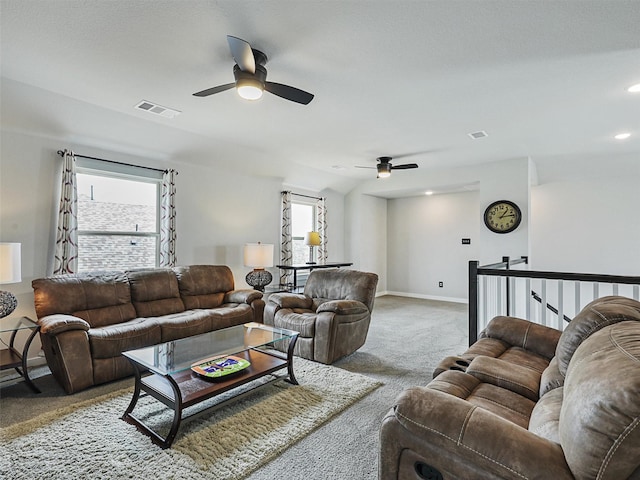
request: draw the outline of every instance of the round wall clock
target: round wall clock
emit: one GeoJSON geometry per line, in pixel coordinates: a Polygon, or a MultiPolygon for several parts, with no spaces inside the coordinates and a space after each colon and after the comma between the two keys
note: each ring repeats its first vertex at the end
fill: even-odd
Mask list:
{"type": "Polygon", "coordinates": [[[484,212],[484,222],[488,229],[496,233],[507,233],[511,232],[517,228],[522,220],[522,216],[520,208],[513,202],[506,200],[499,200],[489,205],[484,212]]]}

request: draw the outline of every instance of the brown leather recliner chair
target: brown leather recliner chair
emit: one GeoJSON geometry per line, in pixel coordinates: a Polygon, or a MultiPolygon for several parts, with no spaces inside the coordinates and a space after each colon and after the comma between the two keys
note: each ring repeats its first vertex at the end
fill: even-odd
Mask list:
{"type": "Polygon", "coordinates": [[[379,479],[383,480],[458,479],[588,479],[609,480],[640,479],[640,302],[622,297],[604,297],[589,304],[576,316],[561,334],[549,328],[511,317],[497,317],[491,321],[478,341],[461,356],[445,359],[434,372],[435,378],[425,387],[409,388],[398,397],[396,404],[383,420],[380,435],[379,479]]]}
{"type": "Polygon", "coordinates": [[[378,278],[377,274],[345,269],[318,269],[311,272],[305,285],[304,294],[282,293],[270,295],[265,307],[264,318],[265,324],[300,332],[294,351],[295,355],[326,364],[330,364],[342,357],[354,352],[365,343],[371,318],[378,278]]]}

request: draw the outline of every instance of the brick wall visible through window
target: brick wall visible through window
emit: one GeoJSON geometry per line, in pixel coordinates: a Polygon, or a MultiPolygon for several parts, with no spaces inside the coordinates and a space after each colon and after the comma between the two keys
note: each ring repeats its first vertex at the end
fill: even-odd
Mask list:
{"type": "Polygon", "coordinates": [[[158,182],[144,178],[139,181],[132,177],[110,176],[101,171],[99,175],[93,175],[89,169],[83,169],[78,175],[78,271],[113,270],[122,270],[157,266],[159,234],[158,217],[158,182]]]}

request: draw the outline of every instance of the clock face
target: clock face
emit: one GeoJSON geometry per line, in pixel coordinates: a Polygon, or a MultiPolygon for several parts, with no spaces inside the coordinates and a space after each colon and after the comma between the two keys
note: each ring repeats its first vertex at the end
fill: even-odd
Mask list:
{"type": "Polygon", "coordinates": [[[484,215],[484,221],[487,228],[496,233],[508,233],[516,229],[520,224],[522,217],[519,207],[513,202],[505,200],[501,200],[493,203],[486,208],[484,215]]]}

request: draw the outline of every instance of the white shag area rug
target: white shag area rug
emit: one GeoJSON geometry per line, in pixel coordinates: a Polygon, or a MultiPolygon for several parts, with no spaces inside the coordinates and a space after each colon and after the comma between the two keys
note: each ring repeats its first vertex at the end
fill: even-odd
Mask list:
{"type": "MultiPolygon", "coordinates": [[[[20,479],[135,479],[144,478],[167,479],[206,479],[227,480],[243,478],[275,457],[325,422],[378,387],[381,383],[364,376],[337,368],[296,358],[293,365],[299,386],[279,381],[263,387],[212,412],[183,421],[172,448],[163,450],[121,417],[131,398],[132,389],[121,390],[68,407],[45,413],[37,417],[0,430],[0,477],[20,479]]],[[[149,396],[140,400],[133,413],[160,430],[169,428],[173,413],[149,396]]],[[[197,410],[228,397],[222,396],[192,408],[197,410]]]]}

